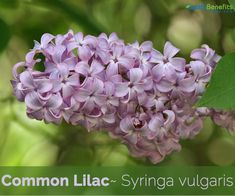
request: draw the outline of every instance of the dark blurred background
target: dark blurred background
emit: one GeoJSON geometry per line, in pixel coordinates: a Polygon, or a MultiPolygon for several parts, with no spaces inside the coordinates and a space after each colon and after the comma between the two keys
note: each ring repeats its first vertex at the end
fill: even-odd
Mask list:
{"type": "MultiPolygon", "coordinates": [[[[235,13],[227,12],[212,12],[205,10],[199,10],[191,11],[186,9],[186,5],[198,5],[202,3],[221,4],[228,4],[228,1],[170,0],[0,0],[0,165],[5,166],[14,165],[38,165],[84,165],[88,166],[99,165],[119,166],[132,165],[152,165],[147,160],[130,158],[127,148],[118,141],[112,139],[105,133],[100,132],[88,133],[82,128],[64,124],[59,126],[28,119],[25,114],[25,105],[16,101],[13,95],[10,83],[12,66],[19,61],[23,61],[25,55],[33,45],[33,40],[40,40],[41,35],[46,32],[54,34],[62,34],[73,28],[73,32],[81,31],[85,34],[97,35],[102,32],[108,33],[115,32],[127,42],[150,40],[154,43],[154,47],[162,51],[165,41],[169,40],[181,50],[181,55],[187,58],[191,50],[205,43],[216,50],[221,55],[235,51],[235,13]]],[[[207,118],[204,128],[199,135],[192,140],[182,141],[182,151],[168,156],[160,165],[215,165],[226,166],[235,164],[235,137],[216,126],[207,118]]]]}

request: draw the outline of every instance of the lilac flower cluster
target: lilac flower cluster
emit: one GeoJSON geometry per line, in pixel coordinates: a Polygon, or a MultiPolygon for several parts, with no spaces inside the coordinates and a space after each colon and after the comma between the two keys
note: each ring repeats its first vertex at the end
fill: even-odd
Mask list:
{"type": "MultiPolygon", "coordinates": [[[[17,63],[13,69],[14,79],[12,83],[16,97],[20,101],[24,101],[27,107],[27,115],[31,118],[44,121],[48,123],[61,123],[63,119],[73,125],[83,125],[88,130],[107,130],[112,137],[121,139],[128,147],[131,153],[137,157],[147,157],[154,163],[158,163],[167,155],[180,149],[179,139],[184,138],[191,138],[201,130],[203,117],[212,115],[218,124],[223,125],[221,120],[226,114],[205,108],[194,108],[193,106],[200,97],[210,79],[212,72],[220,58],[215,52],[206,45],[192,51],[191,56],[192,60],[187,64],[185,58],[175,57],[179,50],[169,42],[165,44],[163,54],[155,49],[150,41],[140,43],[126,44],[113,32],[109,37],[103,33],[97,37],[91,36],[85,36],[81,33],[75,34],[70,30],[67,34],[54,36],[47,33],[41,37],[41,42],[35,42],[34,48],[26,55],[25,62],[17,63]],[[44,65],[45,71],[35,69],[40,62],[44,65]],[[38,58],[41,54],[45,59],[38,58]]],[[[231,127],[231,123],[227,125],[231,127]]]]}

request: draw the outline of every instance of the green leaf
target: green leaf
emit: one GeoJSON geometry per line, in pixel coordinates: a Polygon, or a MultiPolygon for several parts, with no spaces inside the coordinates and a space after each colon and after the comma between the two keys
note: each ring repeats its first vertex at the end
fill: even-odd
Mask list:
{"type": "Polygon", "coordinates": [[[230,5],[232,5],[234,10],[235,10],[235,0],[229,0],[230,5]]]}
{"type": "Polygon", "coordinates": [[[198,107],[204,106],[212,108],[223,109],[235,109],[235,53],[231,53],[224,56],[219,62],[212,76],[211,80],[207,89],[197,104],[198,107]]]}
{"type": "Polygon", "coordinates": [[[10,31],[8,26],[0,17],[0,39],[1,37],[0,46],[0,52],[4,50],[8,43],[10,39],[10,31]]]}

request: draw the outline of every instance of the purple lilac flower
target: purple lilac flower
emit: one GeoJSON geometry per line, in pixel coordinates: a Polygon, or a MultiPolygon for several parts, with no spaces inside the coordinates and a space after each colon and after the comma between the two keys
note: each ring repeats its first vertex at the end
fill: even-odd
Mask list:
{"type": "Polygon", "coordinates": [[[35,47],[25,56],[25,62],[19,62],[14,67],[12,84],[16,98],[26,104],[28,117],[39,120],[43,120],[48,123],[60,123],[64,120],[73,125],[83,125],[88,131],[105,129],[113,138],[119,138],[129,149],[132,155],[136,157],[146,157],[154,163],[160,162],[167,155],[182,148],[179,143],[180,139],[192,138],[201,130],[204,117],[209,116],[218,124],[233,131],[235,125],[233,113],[203,108],[192,107],[201,96],[210,79],[212,72],[220,58],[209,46],[205,45],[192,51],[191,56],[192,60],[187,64],[185,59],[176,56],[180,50],[167,41],[162,53],[153,48],[152,42],[148,41],[141,43],[125,44],[114,32],[109,36],[103,33],[97,37],[89,35],[85,36],[80,32],[75,34],[70,30],[66,35],[52,35],[47,33],[42,36],[40,43],[35,41],[35,47]],[[42,63],[46,71],[40,71],[35,68],[38,63],[42,63]],[[40,54],[46,57],[44,61],[36,57],[40,54]]]}

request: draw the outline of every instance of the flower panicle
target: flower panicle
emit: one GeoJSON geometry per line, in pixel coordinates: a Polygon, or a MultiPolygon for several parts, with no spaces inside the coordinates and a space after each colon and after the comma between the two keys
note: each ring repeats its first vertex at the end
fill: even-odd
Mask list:
{"type": "MultiPolygon", "coordinates": [[[[102,129],[108,131],[112,137],[121,139],[128,147],[133,156],[149,158],[154,163],[158,163],[167,155],[174,151],[178,151],[181,147],[179,141],[183,138],[192,138],[202,129],[202,120],[207,116],[212,116],[216,123],[223,126],[223,117],[230,114],[203,108],[195,109],[193,106],[202,95],[216,65],[220,58],[214,51],[206,45],[192,51],[191,60],[188,64],[184,58],[175,56],[180,50],[169,42],[165,43],[163,53],[153,48],[152,42],[146,41],[141,44],[137,42],[126,44],[114,33],[109,36],[103,33],[97,37],[89,35],[85,36],[80,32],[75,34],[70,30],[66,35],[52,35],[47,33],[42,36],[40,42],[35,41],[35,46],[26,56],[24,62],[17,63],[14,67],[12,84],[16,98],[20,101],[25,102],[27,109],[27,115],[32,119],[43,120],[47,123],[53,123],[60,124],[63,120],[73,125],[83,125],[88,131],[102,129]],[[19,73],[19,69],[24,70],[19,73]]],[[[232,130],[235,126],[232,118],[230,122],[224,124],[232,130]]]]}

